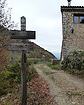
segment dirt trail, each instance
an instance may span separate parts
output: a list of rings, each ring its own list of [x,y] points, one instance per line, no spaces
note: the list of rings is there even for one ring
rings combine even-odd
[[[39,75],[45,79],[49,85],[50,91],[52,95],[53,95],[55,100],[58,105],[84,105],[84,82],[83,80],[78,78],[78,77],[70,75],[71,74],[68,74],[61,70],[55,71],[57,70],[53,70],[46,65],[42,64],[37,64],[39,65],[35,65],[35,67]]]

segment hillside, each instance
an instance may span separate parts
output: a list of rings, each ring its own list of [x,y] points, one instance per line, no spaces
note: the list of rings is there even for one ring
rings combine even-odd
[[[25,45],[25,46],[28,50],[28,52],[27,56],[30,58],[38,58],[46,60],[57,59],[52,53],[46,50],[33,42],[26,40],[26,42],[28,46]],[[0,26],[1,35],[5,36],[1,38],[3,38],[1,44],[2,46],[3,39],[5,44],[1,47],[6,46],[7,48],[7,49],[11,51],[12,52],[13,52],[12,54],[14,57],[17,56],[16,53],[13,53],[16,52],[22,53],[21,52],[20,48],[22,48],[22,45],[19,46],[19,44],[22,44],[22,40],[18,40],[17,38],[17,40],[13,39],[12,40],[8,37],[10,37],[10,33],[6,30],[8,29],[3,28],[5,27]],[[20,51],[13,51],[14,49],[18,50]],[[17,45],[15,48],[14,44]],[[11,46],[12,43],[13,46]],[[3,34],[2,32],[3,30]]]
[[[27,53],[27,57],[30,58],[36,58],[41,59],[47,61],[51,60],[52,59],[57,59],[53,54],[41,47],[33,42],[28,41],[26,42],[28,46],[25,45],[28,50]],[[21,43],[23,42],[17,41],[19,40],[15,41],[17,40],[13,40],[11,41],[12,45],[16,44],[17,44],[18,47],[18,45]],[[13,52],[15,52],[21,53],[20,48],[21,47],[23,46],[21,44],[18,49],[16,47],[16,49],[20,51],[12,51],[13,53],[13,56],[17,54]],[[9,49],[12,50],[10,49],[15,49],[15,45],[13,48],[10,44]],[[19,44],[18,44],[16,43],[20,43]],[[13,44],[13,43],[14,43],[15,44]]]
[[[56,59],[56,57],[50,52],[41,47],[33,42],[29,42],[30,46],[30,50],[29,55],[30,58],[41,58],[42,60],[42,58],[46,60],[52,59]]]

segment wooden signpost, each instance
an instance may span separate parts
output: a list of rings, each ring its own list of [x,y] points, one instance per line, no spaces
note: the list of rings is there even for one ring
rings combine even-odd
[[[8,46],[8,50],[11,51],[19,51],[26,50],[24,51],[29,52],[31,49],[32,45],[28,43],[10,43]]]
[[[22,57],[21,64],[22,62],[21,66],[22,64],[21,75],[21,96],[22,94],[21,99],[21,105],[27,105],[27,68],[26,63],[27,59],[26,54],[26,50],[28,50],[28,44],[26,42],[27,39],[35,39],[35,31],[26,31],[26,19],[23,15],[21,18],[21,31],[19,30],[12,30],[10,31],[11,35],[11,39],[19,39],[17,40],[21,39],[22,41],[22,43],[18,43],[17,45],[17,43],[12,45],[13,46],[13,50],[16,50],[14,51],[18,50],[22,51]]]
[[[21,40],[26,39],[35,39],[35,31],[24,31],[16,30],[12,30],[10,31],[11,35],[11,39],[23,39]]]

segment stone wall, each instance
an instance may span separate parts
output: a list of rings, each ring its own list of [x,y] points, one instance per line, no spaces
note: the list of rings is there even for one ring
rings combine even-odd
[[[81,24],[77,24],[73,23],[73,17],[74,13],[78,13],[76,14],[80,13],[84,14],[84,12],[76,12],[70,11],[72,12],[68,11],[70,12],[66,11],[64,12],[63,10],[62,15],[62,22],[63,32],[63,36],[62,51],[62,56],[61,54],[62,58],[63,61],[64,57],[66,57],[69,53],[70,52],[76,50],[84,50],[84,24],[83,23]],[[72,30],[73,28],[73,32],[72,34]]]

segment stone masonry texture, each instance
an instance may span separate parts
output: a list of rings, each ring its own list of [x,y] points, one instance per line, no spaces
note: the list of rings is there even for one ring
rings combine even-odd
[[[84,7],[76,6],[78,7],[72,6],[67,7],[69,6],[63,6],[61,7],[62,17],[62,24],[63,36],[62,47],[61,60],[62,60],[71,52],[75,50],[80,50],[78,51],[83,50],[84,50],[84,23],[77,23],[77,24],[73,22],[74,13],[75,14],[84,14]],[[73,28],[73,32],[72,34],[72,30]]]

